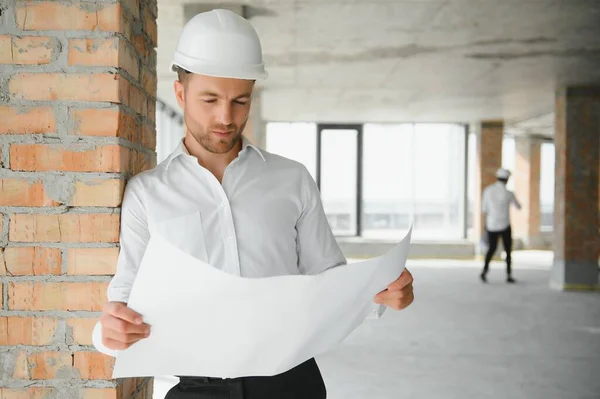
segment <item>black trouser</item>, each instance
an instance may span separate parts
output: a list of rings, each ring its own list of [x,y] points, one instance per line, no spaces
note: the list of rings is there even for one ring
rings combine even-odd
[[[485,263],[483,271],[483,275],[487,273],[489,268],[489,264],[497,249],[498,237],[502,237],[503,245],[506,253],[507,273],[508,276],[511,276],[512,271],[511,266],[512,258],[511,260],[512,242],[512,233],[510,225],[507,229],[500,231],[496,232],[486,231],[488,236],[489,246],[485,259]]]
[[[164,399],[326,399],[325,385],[318,367],[314,359],[310,360],[284,373],[275,376],[265,377],[248,377],[229,379],[224,379],[200,377],[180,377],[180,383],[170,389]]]

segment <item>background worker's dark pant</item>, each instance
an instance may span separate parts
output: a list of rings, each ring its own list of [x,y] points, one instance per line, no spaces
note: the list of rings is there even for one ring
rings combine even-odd
[[[165,399],[326,399],[325,385],[318,367],[314,359],[310,360],[284,373],[269,377],[247,377],[231,379],[223,379],[200,377],[180,377],[180,383],[173,387],[167,394]]]
[[[489,244],[489,248],[485,259],[485,263],[483,271],[483,275],[487,273],[489,268],[489,264],[496,251],[499,237],[502,237],[503,245],[506,253],[507,273],[508,276],[511,276],[512,270],[511,266],[512,260],[511,256],[512,246],[512,233],[510,225],[508,228],[502,231],[495,232],[487,231]]]

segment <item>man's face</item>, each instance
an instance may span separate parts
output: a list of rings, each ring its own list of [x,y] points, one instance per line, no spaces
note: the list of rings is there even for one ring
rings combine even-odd
[[[183,82],[176,81],[174,87],[177,100],[184,113],[185,124],[189,132],[204,149],[212,153],[221,154],[231,151],[240,140],[243,131],[248,118],[251,102],[251,96],[255,81],[226,78],[218,78],[195,74],[187,74]]]

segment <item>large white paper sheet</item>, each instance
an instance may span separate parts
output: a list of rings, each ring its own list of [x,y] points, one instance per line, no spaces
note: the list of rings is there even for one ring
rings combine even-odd
[[[158,237],[152,237],[132,288],[128,306],[144,316],[144,321],[152,326],[151,335],[117,354],[113,378],[166,375],[232,378],[246,376],[270,376],[284,372],[307,360],[336,346],[364,321],[373,309],[374,296],[398,278],[404,268],[408,253],[411,230],[405,238],[391,250],[380,257],[335,268],[315,276],[287,276],[263,278],[244,278],[224,273],[190,256]]]

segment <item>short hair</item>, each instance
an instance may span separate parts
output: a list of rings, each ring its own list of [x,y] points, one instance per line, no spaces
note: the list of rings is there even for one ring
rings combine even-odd
[[[174,65],[172,69],[173,71],[177,73],[178,79],[178,81],[184,84],[189,74],[191,74],[191,72],[187,70],[176,65]]]

